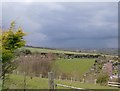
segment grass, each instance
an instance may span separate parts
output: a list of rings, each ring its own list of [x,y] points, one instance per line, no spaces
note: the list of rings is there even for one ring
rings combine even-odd
[[[26,78],[26,82],[27,84],[26,89],[48,89],[48,79],[44,78],[34,77],[33,79],[29,79],[31,78],[27,76]],[[77,82],[73,82],[62,80],[55,80],[55,83],[63,84],[66,85],[73,86],[81,88],[90,89],[117,89],[115,87],[101,86],[96,84],[92,84]],[[8,77],[10,77],[10,79],[6,81],[6,85],[9,86],[10,89],[24,89],[24,84],[23,86],[24,83],[23,78],[25,78],[21,75],[16,75],[12,74]],[[67,89],[62,87],[61,87],[57,87],[57,89]]]
[[[102,86],[98,84],[94,84],[86,83],[76,82],[64,81],[66,80],[58,81],[57,79],[56,83],[60,84],[64,84],[70,86],[78,87],[78,88],[91,89],[115,89],[115,87],[103,86]],[[59,86],[58,89],[60,88]]]
[[[76,54],[81,55],[79,54],[84,55],[99,55],[99,54],[103,56],[104,56],[104,54],[96,53],[86,53],[80,52],[82,53],[79,52],[67,51],[56,49],[51,49],[39,48],[25,47],[23,48],[31,50],[31,52],[35,53],[33,52],[43,53],[60,53],[64,54],[62,53],[67,54]],[[113,57],[115,56],[109,55],[106,54],[105,56],[109,57]]]
[[[0,91],[2,90],[2,80],[0,78]]]
[[[47,89],[48,87],[48,79],[41,78],[43,79],[36,77],[35,77],[32,79],[31,80],[29,76],[27,76],[26,79],[26,84],[27,84],[26,88],[29,89],[37,89],[41,88],[42,89]],[[20,75],[16,75],[12,74],[9,76],[11,78],[6,81],[6,85],[11,89],[24,89],[24,76]]]
[[[67,73],[70,75],[71,74],[79,75],[79,76],[84,74],[85,72],[90,71],[88,70],[92,67],[90,66],[93,66],[95,60],[93,59],[87,59],[89,58],[81,59],[77,58],[75,59],[59,59],[55,62],[55,66],[59,69],[60,72]]]
[[[57,50],[53,49],[54,50],[50,49],[46,49],[38,48],[24,47],[27,49],[31,50],[31,52],[35,52],[44,53],[60,53],[73,54],[91,54],[89,53],[82,53],[69,51],[60,50],[56,49]],[[91,55],[95,55],[97,54],[93,54]]]

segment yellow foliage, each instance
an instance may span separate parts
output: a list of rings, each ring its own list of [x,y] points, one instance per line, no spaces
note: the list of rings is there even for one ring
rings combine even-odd
[[[23,38],[25,35],[25,33],[23,32],[21,27],[20,27],[16,30],[17,31],[13,30],[15,26],[15,24],[16,23],[12,22],[10,27],[11,28],[6,31],[1,32],[0,37],[0,47],[2,47],[2,58],[3,62],[5,58],[5,61],[7,57],[11,54],[12,56],[14,52],[14,49],[15,51],[18,47],[19,48],[25,45],[26,42],[25,41]],[[9,51],[9,55],[8,54]]]

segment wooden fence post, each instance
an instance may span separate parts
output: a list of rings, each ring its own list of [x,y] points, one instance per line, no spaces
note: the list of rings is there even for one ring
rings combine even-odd
[[[82,82],[85,83],[85,79],[83,78]]]
[[[67,80],[67,77],[64,79]]]
[[[97,81],[97,80],[96,78],[94,81],[95,85]]]
[[[59,80],[61,80],[61,76],[59,76]]]
[[[26,90],[26,73],[24,71],[24,91]]]
[[[19,71],[17,71],[17,75],[19,75]]]
[[[40,74],[40,78],[42,78],[42,74]]]
[[[49,89],[55,90],[54,89],[55,85],[54,84],[54,76],[53,72],[48,72],[49,85]]]

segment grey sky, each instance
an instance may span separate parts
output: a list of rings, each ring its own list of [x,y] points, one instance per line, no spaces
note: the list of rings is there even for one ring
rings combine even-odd
[[[3,3],[2,12],[2,17],[3,27],[8,27],[11,20],[16,20],[17,25],[20,25],[27,34],[28,35],[24,38],[27,40],[27,44],[35,46],[51,47],[64,48],[113,48],[117,47],[118,35],[118,21],[117,23],[118,17],[118,8],[117,3],[86,3],[81,2],[77,3],[69,2],[64,2],[58,3],[60,2],[54,3],[56,2],[48,3],[44,3],[41,2],[37,3]]]

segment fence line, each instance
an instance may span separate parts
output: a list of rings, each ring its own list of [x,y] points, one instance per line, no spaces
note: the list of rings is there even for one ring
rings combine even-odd
[[[86,90],[84,88],[80,88],[72,86],[65,85],[61,84],[56,84],[56,86],[66,87],[67,88],[77,89],[81,90],[79,89]]]
[[[120,83],[116,82],[108,82],[108,86],[119,87],[120,87]]]

